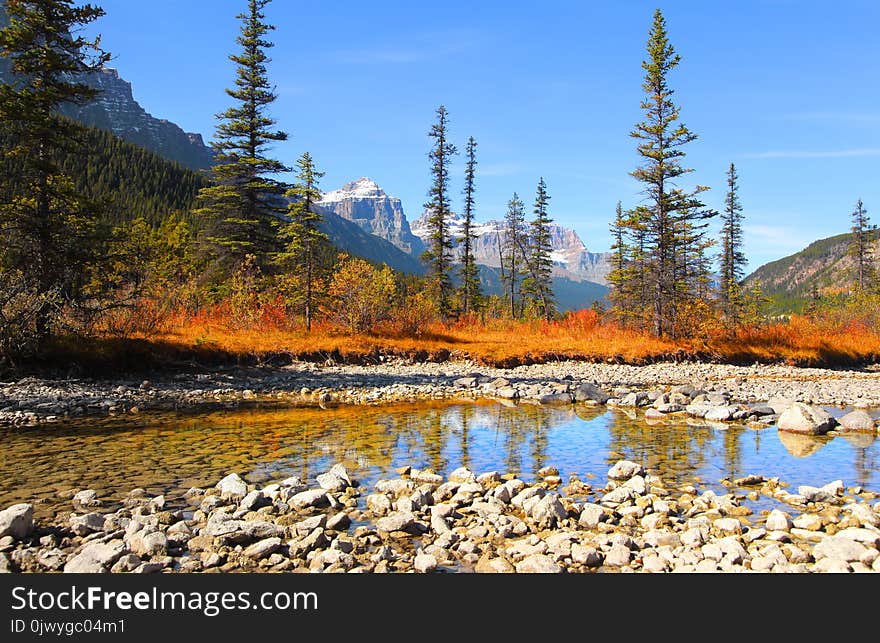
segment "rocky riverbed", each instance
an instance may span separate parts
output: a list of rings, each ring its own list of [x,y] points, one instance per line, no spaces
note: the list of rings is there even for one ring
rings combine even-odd
[[[496,472],[476,473],[461,467],[444,478],[430,470],[402,467],[398,477],[378,481],[373,488],[362,488],[339,463],[310,481],[290,478],[257,488],[231,473],[209,489],[191,488],[182,498],[148,497],[142,489],[133,490],[120,506],[108,507],[94,491],[84,489],[73,496],[71,508],[35,525],[32,504],[17,504],[0,512],[0,572],[136,573],[301,572],[351,573],[458,572],[510,573],[645,572],[880,572],[880,505],[875,494],[837,481],[790,490],[778,479],[752,475],[725,483],[727,494],[699,489],[699,482],[672,487],[637,463],[621,459],[607,473],[607,482],[590,484],[573,476],[564,482],[553,467],[544,467],[531,482]],[[772,498],[778,507],[755,514],[748,504],[762,497]]]
[[[373,404],[434,399],[485,398],[544,404],[589,403],[651,408],[650,416],[688,412],[688,405],[700,405],[692,415],[714,421],[749,420],[772,423],[783,410],[795,402],[816,406],[880,407],[880,368],[837,370],[758,365],[747,367],[698,363],[673,363],[642,366],[564,362],[500,369],[479,367],[470,362],[416,363],[391,361],[369,366],[299,363],[281,368],[247,368],[182,373],[147,380],[33,379],[0,383],[0,425],[31,426],[85,416],[125,415],[160,410],[205,410],[255,404],[304,405]],[[868,430],[863,416],[859,430]]]

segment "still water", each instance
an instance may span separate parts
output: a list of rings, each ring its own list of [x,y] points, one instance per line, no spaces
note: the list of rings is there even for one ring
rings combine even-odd
[[[464,464],[478,473],[492,470],[516,473],[528,481],[545,465],[557,466],[564,481],[573,473],[585,481],[603,484],[608,466],[622,457],[643,463],[671,485],[700,480],[705,487],[723,490],[719,480],[753,473],[778,477],[795,487],[800,484],[821,485],[836,479],[880,493],[880,442],[871,435],[812,438],[777,432],[776,428],[755,429],[683,420],[649,425],[643,418],[602,407],[553,408],[524,405],[509,407],[494,403],[454,403],[329,409],[243,410],[184,416],[156,416],[131,419],[94,421],[37,429],[0,431],[0,508],[22,501],[38,501],[37,512],[42,515],[71,505],[58,495],[73,489],[94,488],[105,500],[118,500],[136,486],[174,499],[191,487],[212,485],[231,471],[260,485],[294,475],[311,479],[337,462],[344,462],[366,486],[383,477],[393,477],[398,466],[430,467],[443,475]]]

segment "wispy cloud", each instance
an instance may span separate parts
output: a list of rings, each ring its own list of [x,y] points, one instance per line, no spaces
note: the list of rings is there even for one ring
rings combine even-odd
[[[741,158],[760,159],[819,159],[836,158],[867,157],[880,156],[880,148],[857,148],[855,149],[817,151],[791,150],[775,150],[757,153],[742,154]]]

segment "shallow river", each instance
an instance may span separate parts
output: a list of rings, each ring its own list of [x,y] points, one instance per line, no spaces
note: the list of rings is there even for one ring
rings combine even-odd
[[[70,507],[67,491],[94,488],[104,500],[117,500],[136,487],[174,499],[192,487],[212,485],[231,471],[260,485],[294,475],[310,479],[341,460],[369,487],[378,479],[397,476],[394,469],[403,465],[430,467],[443,475],[464,464],[478,473],[487,471],[512,472],[529,481],[543,465],[557,466],[564,481],[573,473],[586,481],[604,484],[607,467],[622,456],[642,463],[670,483],[700,482],[711,489],[724,490],[719,481],[752,473],[779,477],[794,489],[800,484],[822,485],[836,479],[880,493],[880,441],[869,435],[812,438],[780,433],[774,427],[758,430],[738,426],[708,425],[685,419],[653,425],[606,407],[553,408],[524,405],[509,407],[494,403],[465,402],[384,407],[353,407],[333,409],[242,410],[190,416],[155,416],[121,420],[96,420],[42,429],[0,430],[0,509],[15,502],[39,500],[38,514]]]

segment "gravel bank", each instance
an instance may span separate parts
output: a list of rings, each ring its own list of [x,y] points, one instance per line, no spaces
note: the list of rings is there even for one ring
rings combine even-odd
[[[727,483],[729,493],[700,492],[695,482],[674,489],[637,463],[621,459],[607,473],[607,483],[595,487],[572,476],[564,486],[555,468],[545,467],[532,482],[491,471],[478,475],[463,467],[444,478],[427,469],[399,468],[399,478],[378,481],[373,489],[362,489],[341,464],[307,482],[292,477],[257,489],[231,473],[211,489],[190,489],[183,498],[147,497],[143,490],[132,490],[121,508],[107,509],[94,491],[84,490],[72,497],[73,512],[60,512],[52,522],[34,524],[32,504],[18,504],[0,512],[0,572],[135,573],[253,572],[420,573],[470,571],[485,573],[698,572],[880,572],[880,505],[875,494],[834,481],[820,487],[802,486],[793,494],[777,479],[749,476]],[[747,503],[763,495],[775,499],[781,507],[755,515]]]
[[[161,410],[208,410],[212,408],[233,408],[242,404],[268,402],[293,405],[370,404],[431,399],[492,398],[542,403],[568,403],[578,400],[578,388],[591,383],[605,393],[588,401],[603,403],[623,399],[632,391],[650,391],[653,398],[675,386],[688,385],[699,391],[725,396],[725,403],[754,405],[774,400],[863,408],[880,407],[880,367],[861,370],[837,370],[757,365],[750,367],[693,363],[638,366],[565,362],[500,369],[480,367],[468,362],[432,363],[408,363],[392,361],[372,366],[344,366],[301,363],[282,368],[231,369],[160,376],[153,380],[49,380],[29,378],[14,382],[0,383],[0,425],[29,426],[89,415],[103,416]]]

